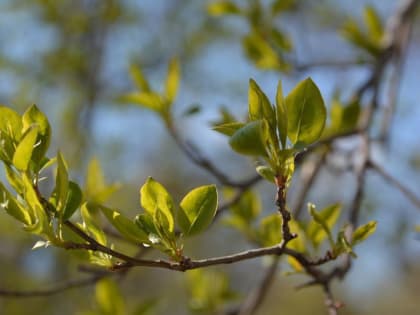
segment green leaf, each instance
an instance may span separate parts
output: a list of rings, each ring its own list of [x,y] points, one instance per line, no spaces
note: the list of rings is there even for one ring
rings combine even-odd
[[[136,87],[139,91],[150,92],[150,88],[147,80],[143,74],[140,67],[133,65],[131,65],[129,71],[132,79],[136,86]]]
[[[275,181],[275,173],[271,167],[267,166],[257,166],[256,169],[257,173],[262,177],[268,181],[274,183]]]
[[[364,12],[364,19],[365,23],[367,26],[368,32],[370,36],[375,42],[380,43],[383,37],[384,33],[384,28],[381,19],[376,11],[372,6],[369,5],[365,7]]]
[[[33,161],[40,162],[45,155],[48,149],[50,143],[51,135],[51,130],[50,125],[46,116],[33,104],[29,109],[26,110],[22,117],[23,130],[25,131],[33,125],[37,125],[39,129],[38,132],[37,146],[33,151]]]
[[[290,39],[282,32],[281,32],[276,28],[272,28],[270,34],[272,42],[281,50],[288,52],[292,50],[293,45]]]
[[[163,112],[165,108],[165,104],[163,99],[158,93],[152,92],[148,92],[142,91],[144,92],[138,92],[125,94],[120,97],[120,101],[127,103],[132,103],[146,108],[159,113]]]
[[[320,91],[313,81],[309,77],[299,83],[289,94],[285,99],[285,103],[287,111],[287,131],[288,137],[294,145],[308,145],[318,140],[324,128],[326,117],[326,109]]]
[[[56,208],[60,216],[63,216],[63,211],[66,206],[68,195],[69,181],[66,163],[61,153],[58,151],[57,158],[57,165],[56,184],[55,191],[57,204],[56,202]]]
[[[290,9],[295,5],[296,1],[297,0],[275,0],[271,5],[271,10],[276,14],[281,13]]]
[[[239,7],[234,3],[230,1],[217,1],[219,2],[214,2],[209,4],[207,7],[207,11],[209,15],[215,16],[219,16],[229,14],[239,14],[241,11]]]
[[[70,181],[69,180],[68,187],[68,192],[67,196],[66,205],[63,211],[62,218],[63,221],[70,219],[70,218],[79,207],[81,205],[83,198],[83,194],[81,189],[77,183]]]
[[[280,54],[272,48],[268,42],[259,34],[255,32],[251,32],[251,33],[243,38],[243,47],[248,58],[254,62],[256,66],[262,69],[283,71],[287,71],[290,69],[290,65],[286,63]]]
[[[287,138],[288,122],[287,111],[284,100],[283,96],[282,87],[281,81],[280,80],[277,87],[276,98],[276,112],[277,128],[279,135],[280,141],[282,145],[282,148],[285,149],[286,148]]]
[[[351,245],[348,241],[346,237],[345,232],[346,227],[343,227],[339,232],[337,237],[337,241],[334,247],[333,248],[333,254],[337,257],[342,254],[345,253],[349,254],[353,257],[355,258],[357,257],[355,253],[354,253]]]
[[[364,50],[376,58],[381,52],[381,48],[379,43],[368,37],[361,31],[357,22],[351,19],[350,19],[344,23],[341,33],[345,38],[356,46]]]
[[[266,119],[269,124],[271,128],[275,126],[275,115],[274,110],[270,103],[270,102],[265,94],[260,88],[256,82],[252,78],[249,81],[249,89],[248,93],[249,105],[249,117],[251,121]]]
[[[147,234],[140,230],[138,226],[131,220],[124,216],[120,212],[111,209],[104,206],[100,206],[101,210],[108,220],[118,231],[122,235],[127,239],[133,242],[137,243],[141,243],[148,242],[148,238]]]
[[[239,153],[247,155],[263,156],[267,156],[266,148],[266,144],[268,140],[268,123],[264,120],[257,120],[249,123],[239,129],[234,133],[229,141],[229,143],[233,150]]]
[[[98,206],[95,205],[91,203],[85,202],[81,207],[81,208],[80,212],[83,219],[84,225],[85,230],[99,243],[105,246],[106,246],[107,242],[106,236],[104,232],[97,223],[91,213],[95,212],[98,210]]]
[[[377,222],[375,221],[371,221],[366,224],[359,227],[354,231],[352,239],[351,246],[354,246],[362,242],[375,232],[377,224]]]
[[[245,126],[245,124],[240,122],[229,122],[231,123],[226,123],[218,125],[213,126],[213,128],[212,129],[218,132],[228,136],[232,136],[235,132],[244,126]]]
[[[5,106],[0,105],[0,133],[4,133],[6,134],[12,139],[16,142],[20,140],[22,129],[22,124],[20,115],[13,110]]]
[[[4,209],[7,213],[26,225],[32,225],[32,219],[30,215],[26,209],[16,200],[4,186],[0,181],[0,207]]]
[[[208,227],[212,221],[216,213],[217,209],[218,200],[216,187],[212,184],[207,186],[202,186],[194,189],[187,194],[182,200],[180,204],[180,212],[182,217],[179,221],[181,229],[185,235],[192,235],[200,233]]]
[[[172,103],[176,97],[178,90],[180,79],[180,68],[178,59],[174,58],[170,61],[170,62],[168,66],[168,71],[166,80],[165,85],[165,93],[166,97],[170,104],[171,103]]]
[[[106,315],[122,315],[126,314],[124,301],[118,288],[114,281],[109,278],[104,278],[99,281],[96,285],[95,296],[96,294],[96,300],[101,311],[101,314]]]
[[[12,167],[6,164],[5,163],[6,177],[6,178],[8,182],[18,194],[22,195],[24,190],[22,180],[21,178]]]
[[[34,151],[38,135],[38,126],[32,126],[25,134],[22,139],[17,146],[13,156],[13,164],[18,170],[23,171],[28,170],[29,164],[31,160],[33,151]]]
[[[160,242],[160,237],[157,235],[159,234],[157,230],[153,221],[153,217],[149,214],[147,213],[143,213],[145,214],[140,214],[136,216],[135,221],[135,223],[139,229],[147,234],[147,239],[148,241],[144,243],[146,243],[155,244]]]
[[[140,202],[145,211],[153,217],[158,208],[163,213],[168,222],[168,226],[169,232],[174,232],[174,220],[173,216],[174,208],[174,204],[172,198],[164,187],[159,183],[152,178],[150,176],[142,187],[140,191]]]
[[[308,225],[306,229],[306,234],[308,238],[313,244],[316,249],[322,242],[327,236],[329,239],[333,247],[333,242],[334,243],[332,239],[331,230],[335,224],[340,214],[341,208],[341,204],[334,204],[329,206],[318,212],[316,212],[314,205],[308,205],[309,212],[313,219]]]
[[[24,227],[24,229],[29,232],[42,236],[49,240],[53,241],[55,238],[52,228],[49,222],[49,216],[39,200],[38,195],[33,186],[32,182],[26,174],[23,174],[22,178],[22,182],[24,189],[24,199],[30,211],[31,218],[31,224]]]

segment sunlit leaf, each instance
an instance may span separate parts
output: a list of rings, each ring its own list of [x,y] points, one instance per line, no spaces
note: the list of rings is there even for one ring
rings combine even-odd
[[[313,219],[308,225],[306,229],[306,234],[308,238],[313,244],[316,249],[325,238],[329,237],[331,242],[333,243],[331,232],[331,230],[339,217],[341,208],[341,204],[334,204],[329,206],[318,212],[316,211],[314,206],[307,205],[309,212]]]
[[[101,210],[111,224],[117,229],[119,233],[127,239],[131,241],[139,244],[148,241],[148,235],[142,231],[134,222],[123,215],[119,212],[115,210],[108,208],[104,206],[100,206]]]
[[[201,232],[207,228],[212,221],[217,209],[218,200],[216,187],[212,184],[207,186],[202,186],[194,189],[187,194],[182,200],[180,204],[180,210],[182,218],[179,220],[180,226],[185,235],[193,235]]]
[[[249,123],[239,129],[234,133],[229,141],[229,143],[233,150],[239,153],[247,155],[263,156],[267,156],[266,148],[266,144],[268,140],[268,125],[265,120],[258,120]]]
[[[223,1],[218,1],[211,3],[207,6],[207,11],[210,15],[215,16],[219,16],[229,14],[239,14],[241,11],[239,7],[234,3],[232,1],[222,0]]]
[[[277,127],[279,135],[279,138],[282,145],[283,150],[284,149],[286,148],[288,124],[287,110],[285,104],[283,96],[282,85],[280,80],[278,83],[276,95],[276,115]]]
[[[362,242],[375,232],[377,224],[377,222],[375,221],[371,221],[366,224],[358,227],[353,233],[351,245],[354,246]]]
[[[380,17],[377,12],[372,6],[369,5],[365,7],[364,12],[364,20],[368,30],[370,37],[375,41],[379,43],[382,39],[384,34],[384,27]]]
[[[153,217],[153,216],[157,209],[163,212],[168,222],[168,226],[169,232],[174,232],[174,220],[173,216],[174,210],[174,204],[172,198],[164,187],[159,183],[153,179],[154,178],[149,177],[141,188],[140,193],[140,202],[145,211]]]
[[[226,123],[218,125],[215,125],[212,129],[218,132],[228,136],[232,136],[235,132],[244,126],[246,124],[239,122],[229,122],[231,123]]]
[[[4,186],[1,182],[0,185],[0,207],[4,209],[7,213],[26,225],[32,225],[32,219],[30,215],[23,205],[20,204],[10,193]]]
[[[135,65],[131,65],[129,70],[131,77],[134,82],[136,86],[139,91],[150,92],[150,89],[149,84],[147,80],[143,74],[140,67],[139,67]]]
[[[79,207],[81,205],[83,198],[83,194],[81,189],[77,183],[70,181],[69,180],[68,188],[68,192],[67,196],[66,205],[63,211],[62,218],[63,221],[70,219],[70,218]]]
[[[81,207],[80,212],[82,216],[84,224],[84,226],[88,233],[99,243],[106,246],[107,241],[106,236],[104,232],[98,224],[94,218],[91,213],[98,210],[97,206],[90,203],[84,203]]]
[[[61,153],[59,151],[57,157],[57,164],[56,185],[55,190],[57,202],[56,206],[57,212],[59,210],[60,216],[64,213],[62,212],[66,205],[68,197],[69,180],[68,177],[67,166]]]
[[[326,117],[326,109],[322,97],[318,88],[310,78],[307,78],[299,83],[289,94],[285,99],[285,103],[287,110],[287,119],[288,117],[287,131],[288,137],[295,146],[304,145],[308,145],[318,140],[324,128]]]
[[[13,164],[18,170],[22,171],[26,171],[28,168],[30,163],[37,139],[38,135],[38,126],[32,126],[25,134],[22,139],[19,143],[14,153],[13,160]]]
[[[36,105],[32,105],[31,107],[26,110],[22,117],[23,130],[25,131],[29,128],[34,125],[38,126],[38,137],[36,142],[37,144],[33,151],[33,161],[40,162],[45,155],[49,146],[51,138],[51,130],[50,125],[46,116],[38,109]]]
[[[257,166],[256,169],[257,173],[262,177],[268,181],[272,182],[273,184],[275,181],[275,174],[271,167],[267,166]]]
[[[169,103],[172,103],[176,97],[178,90],[180,79],[180,68],[178,59],[174,58],[170,62],[168,66],[168,71],[166,80],[165,85],[165,93],[167,100],[168,98]]]
[[[12,139],[15,141],[19,141],[20,137],[21,137],[22,125],[21,119],[20,115],[13,110],[5,106],[0,105],[0,133],[2,132],[6,134]]]

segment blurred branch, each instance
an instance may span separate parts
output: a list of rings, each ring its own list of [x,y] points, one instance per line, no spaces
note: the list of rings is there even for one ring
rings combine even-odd
[[[419,209],[420,209],[420,198],[415,195],[417,194],[414,193],[395,178],[390,174],[382,167],[376,163],[371,160],[368,161],[368,166],[373,170],[377,172],[380,176],[382,176],[384,180],[395,187],[409,200]]]
[[[244,189],[249,187],[261,180],[261,176],[256,175],[248,179],[241,181],[235,181],[231,179],[225,174],[221,171],[208,159],[192,144],[188,142],[184,142],[181,138],[177,131],[175,127],[171,122],[167,122],[166,125],[169,132],[172,137],[178,146],[185,155],[188,158],[196,165],[203,169],[214,176],[221,184],[232,187]]]
[[[314,68],[324,68],[345,69],[351,67],[365,66],[370,64],[373,62],[366,60],[326,60],[322,61],[316,61],[305,63],[295,63],[293,68],[294,70],[299,72],[311,70]]]
[[[29,290],[25,291],[13,290],[0,289],[0,297],[15,298],[24,298],[39,297],[52,296],[71,289],[76,288],[93,285],[101,279],[111,274],[107,274],[101,273],[103,274],[96,275],[86,279],[78,280],[70,280],[64,283],[48,289],[40,290]]]

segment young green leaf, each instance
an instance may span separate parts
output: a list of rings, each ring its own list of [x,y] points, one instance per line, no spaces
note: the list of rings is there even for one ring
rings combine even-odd
[[[149,213],[152,217],[158,208],[165,216],[168,222],[168,226],[169,232],[174,232],[174,220],[173,216],[174,208],[174,204],[172,198],[163,186],[152,178],[150,176],[142,187],[140,191],[140,201],[141,205],[145,210],[148,214]]]
[[[278,83],[276,95],[276,112],[277,128],[279,135],[280,141],[283,149],[287,148],[286,147],[287,139],[287,129],[288,131],[287,122],[288,124],[287,112],[283,96],[281,80]]]
[[[149,109],[158,113],[162,113],[164,109],[164,102],[162,98],[158,93],[152,92],[148,92],[142,91],[144,92],[137,92],[125,94],[120,97],[120,101],[127,103],[132,103],[143,107]]]
[[[212,221],[217,209],[218,200],[216,187],[212,184],[207,186],[202,186],[194,189],[187,194],[180,203],[180,214],[177,216],[180,218],[179,222],[182,230],[185,235],[192,235],[200,233],[208,227]]]
[[[20,115],[18,114],[13,110],[5,106],[0,106],[0,134],[3,133],[7,134],[10,138],[17,142],[18,141],[20,140],[22,128],[22,124]]]
[[[354,231],[352,239],[351,246],[354,246],[360,243],[366,239],[375,232],[377,224],[377,222],[375,221],[371,221],[366,224],[359,227]]]
[[[63,221],[70,219],[70,218],[79,207],[81,205],[83,198],[83,194],[81,189],[77,183],[70,181],[69,180],[68,187],[68,191],[66,203],[65,207],[63,211],[62,218]]]
[[[55,238],[52,228],[49,221],[49,216],[39,200],[38,195],[33,186],[33,184],[29,177],[24,173],[22,177],[22,182],[24,189],[24,199],[28,207],[29,212],[31,217],[31,225],[26,225],[24,229],[29,232],[36,234],[41,235],[51,241],[53,241]]]
[[[180,79],[180,68],[178,59],[174,58],[170,61],[170,62],[168,66],[168,71],[166,80],[165,85],[165,93],[166,97],[170,104],[171,103],[172,103],[176,97],[178,90]]]
[[[97,223],[91,213],[98,210],[98,206],[95,205],[91,203],[85,202],[81,207],[80,212],[83,219],[84,225],[85,230],[99,243],[106,246],[107,242],[106,236],[104,232]]]
[[[269,124],[271,128],[275,126],[275,115],[274,110],[270,103],[270,102],[265,94],[260,88],[256,82],[252,79],[250,79],[249,82],[248,101],[249,99],[249,117],[251,121],[266,119]]]
[[[262,177],[268,181],[274,183],[275,181],[275,173],[270,166],[257,166],[256,169],[257,173]]]
[[[295,146],[308,145],[318,140],[324,128],[326,117],[326,109],[320,91],[313,81],[309,77],[299,83],[288,95],[285,100],[285,106],[287,110],[287,134],[289,139]]]
[[[213,126],[213,128],[212,129],[218,132],[228,136],[232,136],[235,132],[244,126],[245,126],[245,124],[240,122],[229,122],[231,123],[226,123],[218,125]]]
[[[142,72],[140,67],[133,65],[131,65],[129,71],[132,79],[136,86],[136,87],[139,91],[150,92],[150,88],[148,82]]]
[[[138,244],[143,243],[148,241],[148,237],[146,233],[142,230],[131,220],[124,216],[119,212],[115,210],[108,208],[104,206],[100,206],[101,211],[106,217],[111,224],[117,229],[119,233],[127,239]]]
[[[308,225],[306,229],[306,234],[308,238],[313,244],[315,248],[318,248],[319,246],[326,237],[328,237],[332,245],[334,243],[332,239],[331,230],[336,222],[340,214],[341,206],[340,204],[334,204],[316,213],[315,207],[308,205],[309,214],[314,218]]]
[[[230,1],[224,0],[223,1],[219,1],[211,3],[207,6],[207,11],[209,15],[215,16],[219,16],[229,14],[238,14],[241,12],[239,7],[234,3]]]
[[[29,109],[26,110],[22,117],[23,130],[25,131],[33,125],[37,125],[39,129],[38,130],[38,134],[37,145],[33,152],[33,160],[37,162],[41,161],[41,160],[45,155],[49,146],[51,137],[51,130],[50,125],[46,116],[33,104]]]
[[[369,5],[365,7],[364,14],[364,20],[368,30],[370,36],[375,42],[380,43],[383,37],[384,33],[384,27],[383,27],[381,19],[378,14],[373,7]]]
[[[67,167],[62,154],[58,151],[57,158],[57,165],[56,184],[55,191],[57,204],[56,202],[56,209],[60,214],[60,216],[64,215],[62,210],[65,208],[67,202],[68,196],[69,181],[68,176]]]
[[[18,170],[22,171],[26,171],[28,168],[30,163],[37,139],[38,135],[38,126],[32,126],[25,134],[22,139],[17,146],[13,156],[13,164]]]
[[[267,156],[266,148],[266,144],[268,140],[268,123],[264,120],[258,120],[249,123],[239,129],[234,133],[229,141],[229,143],[233,150],[239,153],[247,155],[263,156]]]
[[[16,200],[4,186],[0,181],[0,207],[4,209],[7,213],[26,225],[31,225],[33,221],[30,215],[26,209]]]

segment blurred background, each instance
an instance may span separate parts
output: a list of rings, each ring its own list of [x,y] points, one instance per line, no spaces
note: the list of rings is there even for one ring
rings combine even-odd
[[[154,88],[162,90],[169,60],[174,56],[179,56],[182,75],[179,93],[174,106],[175,123],[181,136],[194,144],[211,160],[234,179],[245,179],[255,174],[253,163],[231,151],[225,137],[211,130],[211,122],[220,119],[220,109],[223,105],[240,120],[247,114],[248,78],[254,78],[270,98],[274,99],[277,83],[281,78],[285,94],[298,82],[309,75],[317,83],[328,107],[335,92],[339,90],[344,97],[350,95],[369,73],[363,53],[343,39],[339,30],[346,18],[351,17],[361,23],[364,6],[370,4],[384,20],[393,15],[400,1],[364,1],[298,1],[273,21],[292,39],[294,49],[287,55],[302,69],[288,72],[258,68],[244,52],[241,38],[249,32],[249,24],[244,19],[234,16],[212,17],[205,11],[209,2],[189,0],[154,1],[148,0],[1,0],[0,5],[0,102],[21,113],[31,104],[36,103],[48,116],[53,130],[52,156],[59,147],[68,161],[72,178],[82,182],[89,160],[95,157],[101,162],[107,182],[121,182],[121,187],[109,202],[131,217],[139,213],[138,190],[149,175],[157,178],[178,200],[193,187],[216,182],[213,177],[190,162],[178,148],[155,113],[134,105],[120,104],[119,95],[135,90],[128,71],[131,64],[139,65]],[[420,212],[403,195],[374,174],[369,173],[366,196],[362,209],[362,224],[373,219],[378,221],[377,233],[357,249],[358,258],[344,281],[335,283],[336,298],[345,302],[344,314],[418,314],[420,285],[420,238],[414,227],[420,223]],[[405,58],[397,106],[388,141],[374,147],[375,158],[392,174],[420,196],[420,116],[418,78],[420,71],[419,23],[415,23],[409,49]],[[67,252],[54,248],[30,250],[36,240],[4,213],[0,213],[0,288],[28,290],[51,287],[64,281],[84,277],[78,270],[78,261]],[[149,314],[187,314],[189,302],[188,285],[185,274],[158,270],[134,268],[119,285],[128,310],[134,310],[139,303],[156,299],[156,304]],[[0,298],[0,314],[95,314],[94,285],[50,296],[25,299]],[[296,291],[295,287],[306,280],[299,276],[281,276],[282,268],[259,314],[326,314],[321,290],[315,287]],[[239,232],[217,223],[203,235],[186,243],[189,256],[200,258],[223,255],[252,247]],[[355,180],[350,172],[324,168],[307,198],[321,207],[339,201],[345,205],[353,197]],[[250,291],[263,275],[265,260],[254,260],[212,269],[226,273],[231,289],[239,294],[233,305]],[[274,187],[261,182],[257,186],[266,215],[273,210]],[[291,199],[299,186],[298,173],[290,191]],[[193,105],[202,109],[194,115],[184,115]],[[235,1],[239,6],[245,6],[254,1]],[[339,66],[321,66],[336,62]],[[264,6],[271,1],[261,1]]]

